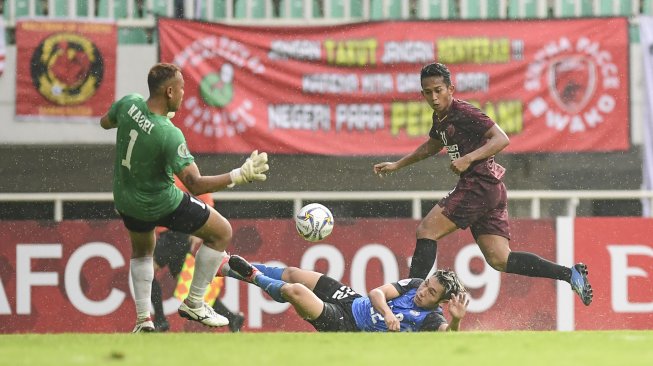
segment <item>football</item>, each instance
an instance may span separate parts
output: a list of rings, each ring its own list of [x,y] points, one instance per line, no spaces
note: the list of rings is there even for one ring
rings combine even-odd
[[[317,203],[312,203],[302,207],[295,218],[295,223],[296,229],[300,236],[306,240],[312,242],[317,242],[322,240],[331,234],[334,226],[334,220],[332,214],[328,208],[321,204]]]

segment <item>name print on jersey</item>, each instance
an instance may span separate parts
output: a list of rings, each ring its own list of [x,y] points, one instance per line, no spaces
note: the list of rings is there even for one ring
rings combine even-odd
[[[129,109],[128,113],[141,129],[148,134],[150,134],[154,124],[145,117],[145,114],[135,105],[133,103]]]

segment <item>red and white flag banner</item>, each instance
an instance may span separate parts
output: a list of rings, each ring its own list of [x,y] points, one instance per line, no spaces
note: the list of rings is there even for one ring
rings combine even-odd
[[[40,20],[27,19],[17,21],[16,28],[17,60],[16,69],[16,119],[21,120],[33,120],[63,121],[78,120],[95,122],[110,106],[114,100],[116,77],[117,28],[115,22],[91,22],[39,19]]]

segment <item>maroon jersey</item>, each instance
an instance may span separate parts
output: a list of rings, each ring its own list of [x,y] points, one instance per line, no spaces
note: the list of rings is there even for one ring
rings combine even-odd
[[[433,125],[429,133],[430,137],[441,141],[452,161],[473,151],[485,144],[487,140],[484,135],[495,123],[479,109],[467,102],[457,99],[453,99],[446,116],[440,121],[434,111],[433,116]],[[461,174],[461,178],[466,177],[476,176],[482,179],[496,182],[500,181],[506,169],[494,161],[494,156],[485,159],[473,162],[471,166]]]

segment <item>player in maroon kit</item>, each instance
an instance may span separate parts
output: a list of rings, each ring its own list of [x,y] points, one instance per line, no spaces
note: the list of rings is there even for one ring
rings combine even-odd
[[[501,128],[480,110],[469,103],[453,98],[454,86],[451,82],[451,73],[444,64],[433,63],[423,67],[420,76],[423,96],[433,110],[433,124],[427,140],[415,150],[395,162],[384,162],[374,165],[374,172],[381,176],[417,162],[436,154],[445,148],[451,160],[450,169],[460,177],[456,187],[445,197],[423,218],[417,229],[417,242],[410,268],[409,278],[426,278],[434,264],[437,250],[437,241],[456,230],[469,227],[487,262],[495,269],[499,271],[533,277],[544,277],[568,282],[585,305],[590,305],[593,295],[587,276],[587,266],[580,262],[570,268],[553,263],[529,252],[512,252],[509,247],[510,233],[508,218],[506,189],[502,181],[506,169],[494,161],[494,156],[509,145],[509,139]]]

